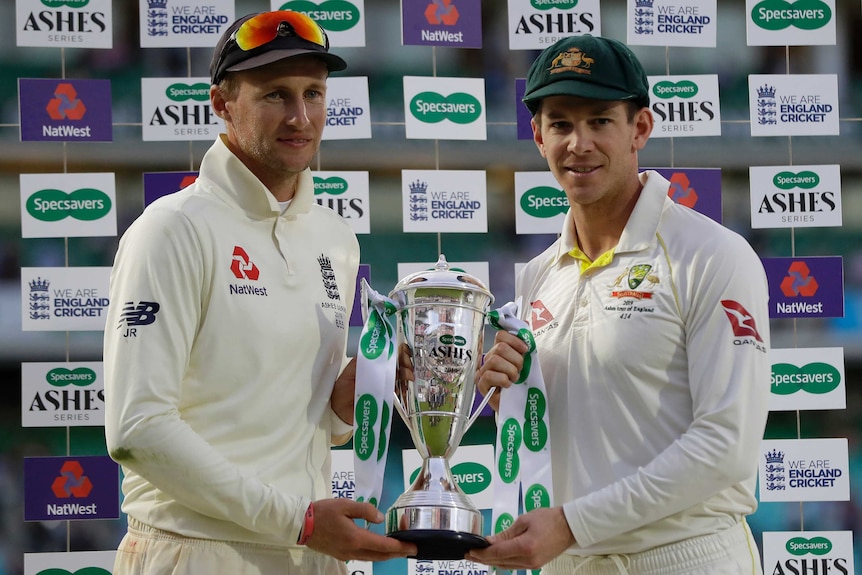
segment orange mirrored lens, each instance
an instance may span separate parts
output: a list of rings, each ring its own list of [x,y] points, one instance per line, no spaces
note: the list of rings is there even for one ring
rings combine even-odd
[[[247,51],[261,46],[275,39],[278,34],[279,25],[284,21],[292,27],[295,34],[303,39],[325,47],[326,41],[323,30],[312,20],[302,13],[286,10],[280,10],[257,15],[243,23],[235,34],[235,41],[242,50]]]

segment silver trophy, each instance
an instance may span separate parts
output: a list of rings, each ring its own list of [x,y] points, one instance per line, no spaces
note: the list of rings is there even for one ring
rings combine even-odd
[[[401,368],[397,379],[394,405],[411,433],[413,442],[423,461],[419,474],[407,491],[399,497],[386,514],[385,531],[388,536],[417,544],[417,559],[462,559],[467,550],[489,545],[483,536],[483,516],[455,483],[448,461],[459,445],[464,435],[490,398],[489,393],[471,417],[476,390],[475,373],[481,362],[485,317],[494,298],[480,280],[464,272],[450,269],[442,253],[434,269],[408,275],[398,283],[388,296],[401,304],[398,317],[398,343]]]

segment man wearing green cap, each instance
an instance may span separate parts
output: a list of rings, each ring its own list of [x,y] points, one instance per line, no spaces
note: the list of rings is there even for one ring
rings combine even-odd
[[[530,110],[535,143],[571,204],[559,239],[522,269],[516,281],[516,296],[522,298],[521,316],[532,328],[548,393],[555,507],[537,509],[520,516],[509,529],[489,537],[490,547],[467,554],[469,559],[509,569],[543,569],[543,574],[620,574],[705,575],[761,573],[759,554],[744,517],[756,510],[755,485],[759,448],[767,417],[769,328],[767,280],[758,256],[741,236],[668,198],[669,182],[655,172],[638,173],[638,152],[644,148],[653,128],[646,74],[633,53],[619,41],[585,35],[566,38],[543,51],[530,68],[523,100]],[[518,379],[527,345],[514,335],[500,331],[479,372],[479,389],[486,394],[491,387],[507,388]]]

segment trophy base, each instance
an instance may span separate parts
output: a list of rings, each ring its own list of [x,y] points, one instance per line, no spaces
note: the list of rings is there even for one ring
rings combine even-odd
[[[482,537],[474,534],[441,530],[426,529],[422,530],[396,531],[387,535],[400,541],[414,543],[417,547],[417,554],[411,558],[422,560],[462,560],[467,552],[473,549],[486,547],[490,544]]]

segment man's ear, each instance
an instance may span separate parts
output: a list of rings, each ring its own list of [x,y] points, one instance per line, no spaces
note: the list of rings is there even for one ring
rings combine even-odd
[[[541,132],[540,122],[536,121],[536,116],[531,117],[531,128],[533,132],[533,139],[538,149],[540,154],[543,158],[547,158],[545,151],[543,139]]]
[[[229,117],[229,113],[226,106],[226,101],[221,91],[216,84],[210,86],[210,99],[213,110],[217,116],[226,121]]]
[[[637,112],[633,122],[636,128],[632,148],[633,152],[643,149],[649,138],[654,127],[654,119],[651,110],[647,107],[643,107]]]

